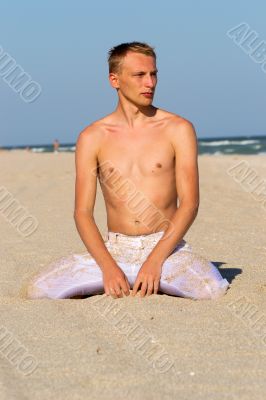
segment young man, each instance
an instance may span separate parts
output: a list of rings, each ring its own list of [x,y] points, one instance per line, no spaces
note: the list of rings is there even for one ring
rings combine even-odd
[[[121,44],[109,50],[109,79],[111,86],[117,90],[118,104],[115,111],[85,128],[79,135],[76,148],[76,184],[74,217],[78,232],[88,251],[84,254],[75,254],[56,261],[31,281],[28,290],[28,298],[67,298],[86,294],[105,293],[115,298],[130,294],[131,287],[133,297],[140,288],[140,296],[155,294],[159,291],[172,295],[198,299],[217,298],[225,293],[229,284],[211,262],[196,254],[183,238],[197,215],[199,204],[199,193],[196,134],[192,123],[181,117],[152,105],[157,81],[156,55],[153,48],[145,43],[134,42]],[[93,215],[98,177],[106,204],[108,233],[106,242],[102,237],[95,223]]]

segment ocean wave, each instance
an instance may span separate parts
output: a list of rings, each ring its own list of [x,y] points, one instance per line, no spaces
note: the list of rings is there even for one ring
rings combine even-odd
[[[199,139],[199,144],[202,146],[219,146],[236,144],[240,145],[244,145],[251,144],[260,143],[260,141],[258,140],[239,140],[241,141],[233,140],[225,140],[206,142],[201,142]]]
[[[30,150],[33,152],[45,152],[45,148],[43,147],[41,148],[31,148]]]

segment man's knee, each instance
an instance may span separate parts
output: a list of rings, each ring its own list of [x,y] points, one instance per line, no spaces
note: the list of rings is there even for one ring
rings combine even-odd
[[[202,278],[202,284],[194,291],[193,296],[194,299],[217,299],[223,296],[226,292],[229,285],[229,284],[225,279],[219,280],[212,278],[206,279]]]
[[[215,265],[203,257],[200,256],[198,260],[199,266],[198,264],[199,269],[197,270],[198,278],[199,283],[195,292],[196,298],[201,299],[216,299],[223,296],[226,292],[228,288],[229,284],[227,280],[222,277],[219,271],[215,266]]]
[[[172,256],[167,272],[168,272],[166,279],[169,283],[175,286],[187,297],[195,299],[214,299],[222,296],[226,291],[229,284],[226,279],[223,279],[217,268],[209,261],[204,257],[196,253],[189,251],[181,251]]]

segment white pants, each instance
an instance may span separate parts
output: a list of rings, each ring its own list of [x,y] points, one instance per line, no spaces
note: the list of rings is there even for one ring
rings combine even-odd
[[[159,292],[175,296],[197,299],[213,299],[222,296],[226,291],[229,285],[228,281],[222,277],[217,268],[209,261],[194,252],[191,247],[185,240],[181,240],[162,265]],[[55,299],[62,299],[81,295],[104,294],[104,289],[101,269],[91,255],[87,253],[69,255],[54,262],[31,279],[27,286],[27,298],[34,299],[46,298]],[[153,233],[147,235],[131,236],[109,231],[105,244],[112,257],[123,271],[127,277],[132,289],[139,270],[149,254],[163,235],[163,231]]]

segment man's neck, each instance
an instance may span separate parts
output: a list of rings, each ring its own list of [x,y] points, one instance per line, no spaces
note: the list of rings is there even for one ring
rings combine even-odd
[[[155,116],[158,108],[151,105],[147,106],[139,107],[131,103],[122,104],[120,100],[114,113],[116,117],[119,122],[119,124],[127,126],[127,128],[132,129],[139,127],[137,126],[142,126],[147,122],[153,117]]]

